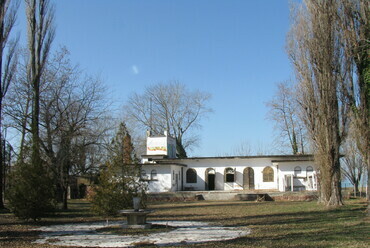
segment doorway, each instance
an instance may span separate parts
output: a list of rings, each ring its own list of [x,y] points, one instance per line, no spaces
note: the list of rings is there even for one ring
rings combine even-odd
[[[205,189],[208,190],[215,190],[215,179],[216,173],[214,169],[212,168],[208,168],[205,173]]]
[[[253,168],[249,167],[248,167],[244,169],[243,174],[243,188],[247,190],[253,190],[255,189],[254,182],[254,172]]]

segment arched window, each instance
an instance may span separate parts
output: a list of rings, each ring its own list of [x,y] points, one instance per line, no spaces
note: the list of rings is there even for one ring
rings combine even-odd
[[[230,183],[235,182],[235,170],[231,168],[226,168],[225,171],[225,182]]]
[[[299,176],[297,175],[301,174],[302,170],[300,166],[296,166],[294,169],[294,176]]]
[[[141,179],[147,179],[146,171],[143,169],[141,171]]]
[[[189,168],[186,172],[186,183],[197,183],[197,173],[195,169],[190,168],[190,170]]]
[[[307,174],[309,172],[313,172],[313,167],[312,166],[308,166],[306,169]]]
[[[158,178],[157,179],[157,174],[156,170],[153,169],[151,172],[151,180],[157,180]]]
[[[263,182],[273,182],[274,180],[274,172],[272,168],[268,166],[269,167],[265,167],[263,171]]]

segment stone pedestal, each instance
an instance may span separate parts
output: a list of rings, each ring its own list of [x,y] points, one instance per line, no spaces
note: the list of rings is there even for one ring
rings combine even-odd
[[[119,213],[127,217],[127,225],[123,225],[124,228],[129,228],[136,229],[134,228],[141,229],[146,229],[151,228],[151,224],[150,223],[146,223],[146,219],[147,215],[153,212],[153,210],[148,210],[142,209],[137,211],[133,210],[120,210]]]

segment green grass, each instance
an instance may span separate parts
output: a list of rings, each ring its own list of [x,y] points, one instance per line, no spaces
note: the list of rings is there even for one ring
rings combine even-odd
[[[334,209],[328,209],[314,202],[252,202],[234,201],[210,202],[206,201],[194,202],[162,203],[151,204],[147,207],[156,211],[147,218],[151,220],[189,220],[209,222],[216,225],[248,227],[253,231],[250,235],[230,241],[186,245],[186,247],[370,247],[370,230],[369,217],[365,217],[367,204],[364,200],[352,200],[345,201],[345,206]],[[32,244],[40,232],[30,230],[38,225],[59,224],[74,222],[85,222],[101,220],[101,218],[93,215],[89,210],[89,203],[85,201],[70,201],[70,211],[58,211],[55,215],[44,219],[39,223],[28,223],[17,220],[8,212],[0,212],[0,247],[56,247],[49,245],[40,246]]]

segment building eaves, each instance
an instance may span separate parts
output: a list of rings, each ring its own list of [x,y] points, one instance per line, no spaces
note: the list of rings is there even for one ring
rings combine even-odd
[[[195,160],[216,159],[247,159],[266,158],[270,158],[274,159],[272,161],[280,162],[287,161],[312,161],[314,158],[312,154],[305,154],[303,155],[267,155],[247,156],[230,156],[210,157],[195,157],[185,158],[179,159],[181,158],[169,159],[165,158],[162,160],[160,160],[161,162],[166,161],[170,162],[191,160]]]
[[[146,163],[140,164],[143,166],[148,165],[153,166],[168,165],[172,165],[184,167],[187,167],[187,165],[185,164],[175,162],[167,161],[157,160],[159,161],[155,161],[155,163]]]

